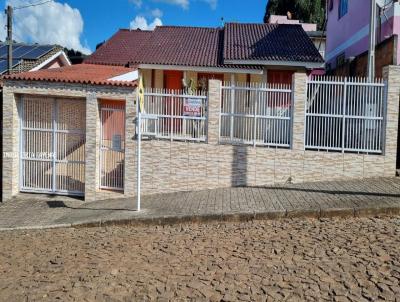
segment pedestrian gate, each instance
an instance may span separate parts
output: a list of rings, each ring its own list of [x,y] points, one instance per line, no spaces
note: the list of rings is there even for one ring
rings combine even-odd
[[[84,100],[31,96],[22,96],[20,105],[21,137],[21,157],[20,173],[21,177],[20,186],[21,191],[73,195],[83,195],[85,186],[85,145],[86,111]]]
[[[124,170],[125,148],[125,103],[121,101],[101,101],[101,112],[100,116],[101,122],[101,133],[100,156],[100,188],[102,189],[115,190],[120,191],[124,189]]]

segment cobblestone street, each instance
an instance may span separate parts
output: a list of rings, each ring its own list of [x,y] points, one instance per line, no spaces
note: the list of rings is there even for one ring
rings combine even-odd
[[[377,300],[400,301],[400,218],[379,218],[285,220],[176,225],[172,226],[121,227],[0,232],[0,301],[6,301],[109,301],[144,301],[148,300],[201,301],[284,301],[373,301]]]

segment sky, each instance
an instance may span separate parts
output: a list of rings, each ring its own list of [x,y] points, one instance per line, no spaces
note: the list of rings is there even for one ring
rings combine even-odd
[[[244,22],[257,23],[262,22],[267,0],[128,0],[0,0],[0,6],[5,8],[8,4],[16,8],[32,4],[41,4],[24,8],[15,9],[13,18],[14,40],[20,42],[50,44],[58,44],[81,51],[88,54],[94,51],[97,44],[108,39],[120,28],[138,28],[152,30],[155,26],[162,25],[209,26],[214,27],[222,25],[221,17],[226,22]],[[4,12],[0,18],[0,40],[4,41],[6,36],[6,18]]]

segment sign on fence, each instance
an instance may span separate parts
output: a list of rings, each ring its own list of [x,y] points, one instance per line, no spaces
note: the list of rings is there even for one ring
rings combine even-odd
[[[201,116],[202,100],[203,99],[195,98],[186,98],[184,99],[183,114],[184,116],[188,116],[199,117]]]

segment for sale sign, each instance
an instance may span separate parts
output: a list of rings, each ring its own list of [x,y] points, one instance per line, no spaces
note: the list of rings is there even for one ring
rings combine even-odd
[[[186,98],[185,100],[184,98],[183,115],[185,116],[189,116],[200,117],[201,115],[202,100],[197,98]]]

